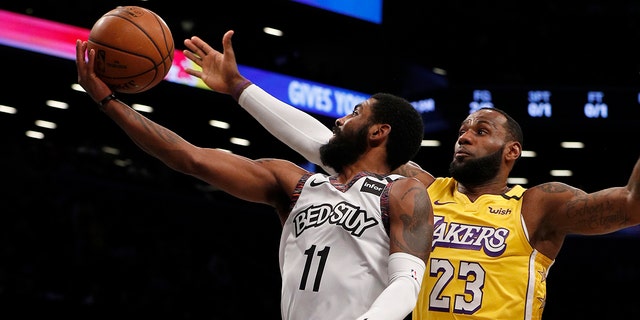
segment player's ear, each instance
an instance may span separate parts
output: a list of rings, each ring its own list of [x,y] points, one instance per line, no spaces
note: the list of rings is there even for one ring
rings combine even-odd
[[[375,124],[370,127],[369,131],[370,139],[375,140],[379,140],[383,139],[387,137],[391,130],[391,126],[388,124]]]
[[[516,141],[509,141],[508,143],[507,141],[506,152],[506,157],[510,160],[515,160],[519,158],[522,152],[522,147],[520,143]]]

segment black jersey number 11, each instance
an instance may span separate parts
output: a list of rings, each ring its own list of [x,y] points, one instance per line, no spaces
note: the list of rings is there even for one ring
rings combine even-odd
[[[317,256],[321,257],[320,258],[320,262],[318,264],[315,278],[313,286],[313,291],[315,292],[319,291],[320,284],[323,272],[328,256],[331,247],[326,247],[322,250],[317,252]],[[303,253],[307,256],[304,271],[301,280],[299,288],[301,290],[305,290],[307,281],[316,249],[316,245],[313,245]]]

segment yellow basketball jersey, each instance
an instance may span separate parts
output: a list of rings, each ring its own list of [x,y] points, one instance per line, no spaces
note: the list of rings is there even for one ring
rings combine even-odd
[[[435,218],[435,227],[433,244],[416,307],[413,313],[413,320],[471,319],[520,320],[541,319],[546,297],[546,277],[553,261],[531,247],[521,214],[522,196],[526,189],[517,185],[503,195],[483,195],[473,202],[457,190],[457,182],[450,178],[438,178],[427,188],[432,201]]]

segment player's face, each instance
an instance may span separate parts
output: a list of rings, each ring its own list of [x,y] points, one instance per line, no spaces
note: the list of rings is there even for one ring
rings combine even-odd
[[[320,149],[321,160],[323,164],[333,168],[337,172],[342,172],[345,166],[355,163],[366,150],[368,146],[368,133],[370,125],[368,121],[368,117],[370,110],[369,99],[362,104],[356,106],[351,114],[337,120],[333,129],[334,135],[327,144],[323,145]]]
[[[497,112],[489,110],[480,110],[468,116],[460,127],[458,139],[455,148],[454,156],[449,168],[451,176],[461,183],[471,185],[481,184],[497,176],[503,162],[503,151],[506,145],[505,140],[506,133],[504,126],[505,118]]]

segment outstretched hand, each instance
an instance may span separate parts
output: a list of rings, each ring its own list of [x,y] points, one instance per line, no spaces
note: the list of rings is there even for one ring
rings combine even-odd
[[[201,68],[201,71],[189,68],[185,69],[187,73],[200,79],[211,89],[217,92],[227,94],[231,94],[235,88],[243,83],[247,80],[239,72],[231,40],[234,33],[232,29],[224,34],[222,42],[223,46],[223,51],[222,53],[214,49],[208,44],[197,36],[184,40],[184,44],[189,49],[183,51],[184,55]]]
[[[78,39],[76,42],[76,64],[78,75],[78,82],[93,100],[98,103],[111,94],[112,94],[112,90],[98,77],[94,71],[95,59],[95,50],[92,49],[86,54],[87,46],[87,42]],[[88,60],[84,58],[87,56]]]

